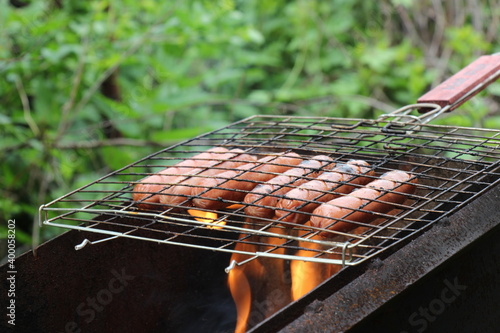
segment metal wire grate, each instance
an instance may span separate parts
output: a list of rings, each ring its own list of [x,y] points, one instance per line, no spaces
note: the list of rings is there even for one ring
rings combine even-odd
[[[440,219],[453,213],[500,182],[500,132],[493,130],[417,124],[412,125],[384,120],[346,119],[319,117],[254,116],[215,131],[196,137],[155,153],[40,207],[40,220],[45,225],[81,230],[93,233],[77,249],[90,243],[94,244],[120,237],[248,255],[246,261],[259,257],[290,259],[346,265],[355,265],[424,230]],[[215,211],[181,205],[164,205],[155,210],[140,210],[131,198],[134,186],[142,179],[189,157],[207,150],[212,147],[238,148],[257,157],[284,152],[294,152],[305,158],[320,154],[330,156],[335,162],[342,163],[354,158],[367,161],[374,172],[373,179],[390,170],[405,170],[418,178],[417,192],[408,196],[408,200],[388,213],[379,215],[376,223],[361,224],[351,232],[332,232],[329,238],[320,237],[318,233],[326,231],[312,226],[286,223],[277,218],[251,218],[244,213],[246,205],[241,202],[230,202],[231,207]],[[192,211],[215,213],[211,218],[202,218]]]

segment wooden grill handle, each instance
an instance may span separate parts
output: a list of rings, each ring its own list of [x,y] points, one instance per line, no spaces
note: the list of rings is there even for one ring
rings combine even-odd
[[[442,83],[419,98],[417,103],[432,103],[437,104],[442,107],[451,106],[448,111],[452,111],[482,90],[488,85],[496,80],[500,75],[500,53],[482,56]],[[423,112],[430,111],[424,109]]]

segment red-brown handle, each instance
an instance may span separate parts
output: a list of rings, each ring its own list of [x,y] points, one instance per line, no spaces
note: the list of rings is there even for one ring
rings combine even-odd
[[[500,75],[500,53],[482,56],[454,75],[436,87],[419,98],[417,103],[433,103],[443,107],[451,104],[452,106],[448,111],[455,109],[483,89],[489,84],[495,81]],[[460,99],[475,89],[476,90],[461,101]]]

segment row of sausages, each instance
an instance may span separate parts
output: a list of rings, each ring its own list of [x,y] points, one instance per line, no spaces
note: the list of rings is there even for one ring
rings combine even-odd
[[[259,159],[238,149],[229,150],[221,147],[215,147],[178,163],[142,180],[134,187],[133,199],[141,209],[163,209],[174,206],[193,206],[204,209],[221,210],[237,203],[245,203],[245,213],[249,216],[259,218],[275,218],[287,225],[294,223],[302,224],[308,221],[314,227],[346,233],[359,225],[369,223],[382,214],[389,212],[396,206],[403,204],[415,190],[416,177],[406,172],[395,170],[386,173],[377,178],[370,165],[364,160],[351,160],[345,163],[335,163],[331,157],[324,155],[318,155],[305,159],[293,152],[265,156]],[[325,231],[321,234],[326,237],[332,233]]]

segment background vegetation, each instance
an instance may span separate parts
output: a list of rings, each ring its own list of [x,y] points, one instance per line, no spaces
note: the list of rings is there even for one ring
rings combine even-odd
[[[5,221],[16,218],[18,243],[27,249],[31,244],[54,236],[54,228],[35,229],[38,207],[111,171],[171,144],[255,114],[279,114],[371,118],[415,101],[420,95],[481,55],[500,52],[500,2],[495,0],[416,1],[410,0],[363,1],[359,0],[272,0],[187,0],[183,1],[79,0],[13,0],[0,2],[0,141],[1,177],[0,202],[1,234],[5,236]],[[500,128],[500,87],[498,83],[448,116],[435,122],[455,125]]]

